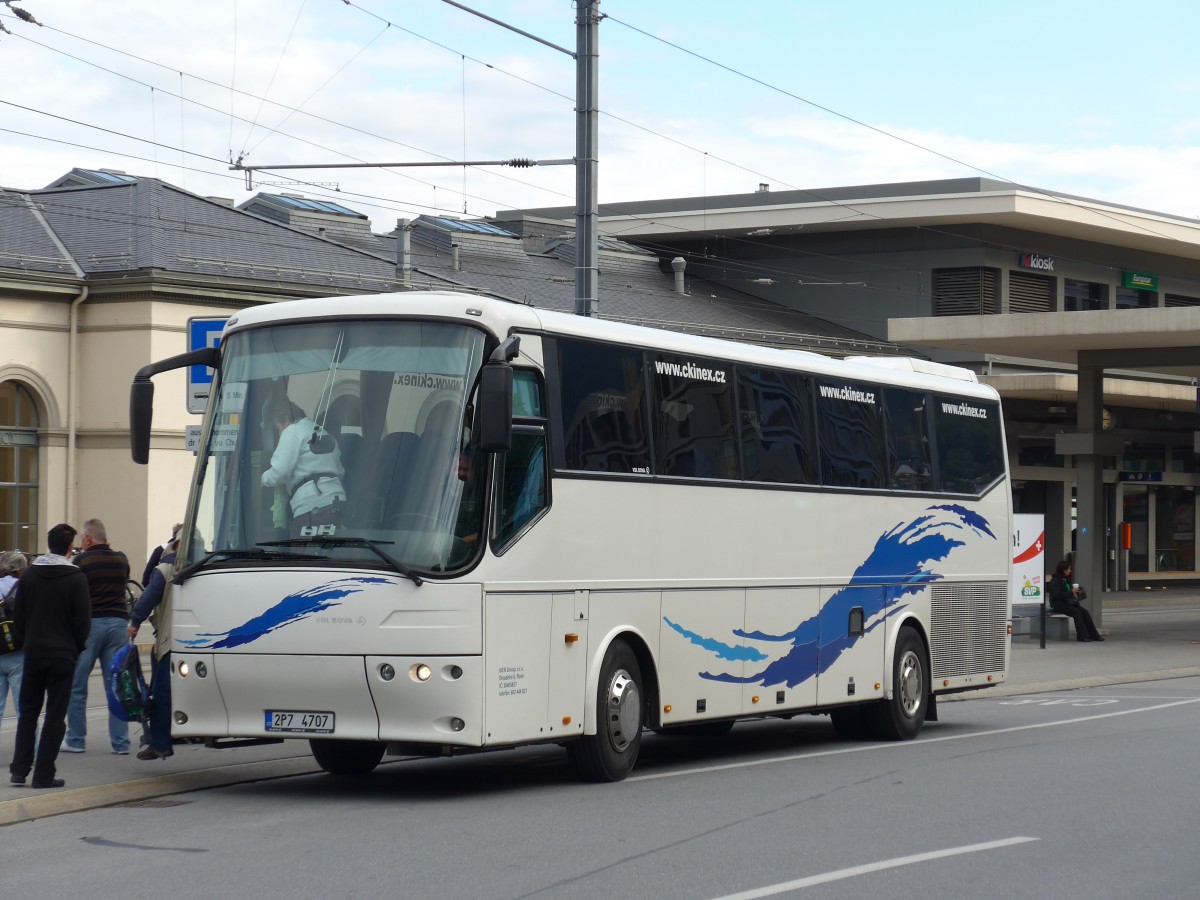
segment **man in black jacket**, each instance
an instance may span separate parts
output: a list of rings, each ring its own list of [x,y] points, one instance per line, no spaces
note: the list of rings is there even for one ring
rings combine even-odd
[[[47,533],[49,553],[37,558],[26,570],[18,583],[13,619],[15,633],[22,639],[26,656],[14,753],[10,768],[10,782],[15,785],[24,784],[32,768],[34,788],[62,787],[65,782],[56,777],[56,761],[66,727],[65,720],[76,662],[86,643],[91,625],[91,603],[87,577],[68,559],[77,532],[69,524],[58,524]],[[46,714],[35,758],[35,737],[44,702]]]

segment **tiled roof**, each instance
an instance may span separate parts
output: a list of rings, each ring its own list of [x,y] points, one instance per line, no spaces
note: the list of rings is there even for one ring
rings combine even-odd
[[[0,189],[0,270],[7,269],[54,274],[74,275],[74,270],[70,262],[63,254],[30,206],[32,202],[28,194]]]
[[[186,273],[321,286],[340,290],[379,291],[394,289],[394,267],[374,256],[184,191],[157,179],[142,178],[135,182],[107,186],[48,189],[32,193],[47,220],[88,275],[154,269]]]
[[[808,349],[832,355],[900,353],[902,348],[867,335],[703,280],[685,278],[686,294],[673,291],[673,274],[665,272],[655,257],[633,247],[635,254],[600,253],[599,317],[698,334],[799,349]],[[575,310],[574,253],[504,255],[473,254],[465,243],[459,250],[460,270],[454,270],[452,254],[415,238],[411,241],[414,286],[427,287],[431,279],[461,285],[484,293],[542,308],[568,312]],[[392,235],[378,237],[381,255],[394,260],[396,238]],[[630,256],[638,264],[624,264],[609,257]],[[414,224],[418,231],[423,227],[421,218]]]

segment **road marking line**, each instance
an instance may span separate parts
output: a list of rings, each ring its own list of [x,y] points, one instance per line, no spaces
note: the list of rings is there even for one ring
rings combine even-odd
[[[894,868],[965,854],[1003,848],[1039,840],[1039,838],[1018,836],[1010,838],[900,857],[852,867],[767,886],[735,894],[725,895],[713,900],[754,900],[790,891]]]
[[[632,782],[722,771],[793,761],[877,750],[898,749],[940,742],[953,741],[1080,723],[1164,709],[1184,705],[1200,703],[1200,698],[1192,698],[1130,710],[1116,711],[1051,722],[1029,724],[947,736],[924,738],[914,741],[875,743],[822,751],[816,751],[766,759],[746,761],[665,772],[630,776],[625,781]]]

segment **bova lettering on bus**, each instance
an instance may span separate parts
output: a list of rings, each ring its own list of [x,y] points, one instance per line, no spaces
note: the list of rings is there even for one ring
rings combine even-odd
[[[250,643],[272,632],[335,606],[340,606],[342,598],[362,591],[366,585],[388,585],[394,583],[387,578],[367,576],[341,579],[288,595],[265,612],[230,630],[219,634],[201,634],[197,638],[179,641],[185,646],[196,649],[226,649]]]
[[[862,636],[849,634],[849,611],[854,607],[863,607],[867,633],[907,607],[903,603],[887,609],[889,600],[920,592],[928,584],[943,578],[927,566],[946,557],[957,547],[965,546],[965,536],[996,538],[985,518],[963,507],[954,504],[929,507],[924,514],[881,535],[867,559],[858,567],[849,585],[831,596],[817,615],[802,622],[789,632],[777,634],[737,629],[732,635],[758,642],[791,642],[790,652],[751,675],[742,676],[721,672],[700,672],[698,677],[720,682],[793,687],[826,670]],[[768,659],[768,654],[744,645],[735,645],[699,635],[664,617],[664,622],[686,640],[713,653],[717,660],[760,662]]]
[[[1054,271],[1054,258],[1029,253],[1020,255],[1020,265],[1025,268],[1037,269],[1047,271]]]

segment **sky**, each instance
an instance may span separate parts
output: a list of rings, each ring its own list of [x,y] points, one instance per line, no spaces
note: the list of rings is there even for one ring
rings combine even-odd
[[[1187,217],[1200,217],[1200,75],[1193,62],[1200,7],[1194,0],[1005,0],[1001,3],[862,0],[602,0],[599,45],[599,203],[752,192],[763,182],[778,190],[960,177],[986,177]],[[390,231],[396,219],[425,214],[487,216],[499,210],[575,204],[572,166],[309,169],[254,173],[252,188],[230,161],[254,165],[570,159],[575,153],[575,64],[576,12],[571,0],[457,0],[558,47],[501,28],[441,0],[209,0],[202,4],[140,0],[113,0],[101,7],[81,0],[14,0],[43,24],[22,22],[1,3],[0,88],[0,187],[40,189],[76,166],[158,177],[197,193],[243,202],[261,190],[335,200],[369,216],[376,232]]]

